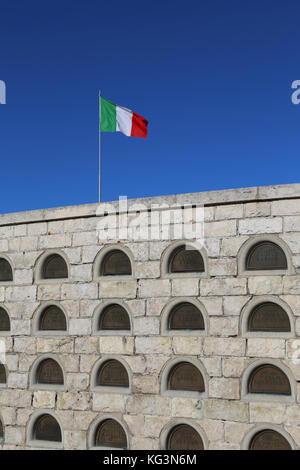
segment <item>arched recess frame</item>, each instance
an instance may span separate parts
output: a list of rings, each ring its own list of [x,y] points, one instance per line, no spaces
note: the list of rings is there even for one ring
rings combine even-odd
[[[209,277],[208,272],[208,258],[207,253],[204,247],[199,245],[196,241],[188,240],[179,240],[171,243],[163,252],[161,258],[161,278],[191,278],[195,277],[200,278],[205,278]],[[187,245],[194,249],[198,251],[202,257],[204,265],[204,272],[193,272],[173,273],[169,272],[169,263],[170,257],[174,251],[182,245]]]
[[[30,369],[29,374],[30,385],[30,389],[35,390],[40,390],[61,391],[66,391],[66,375],[62,364],[59,358],[55,354],[47,353],[40,356],[35,360]],[[63,377],[63,384],[43,384],[37,382],[37,375],[38,369],[41,363],[47,359],[51,359],[55,361],[60,367],[62,371]]]
[[[57,284],[62,282],[65,283],[71,282],[70,275],[70,263],[66,254],[62,250],[58,249],[48,249],[41,254],[37,259],[35,263],[34,272],[34,282],[38,284]],[[43,268],[45,260],[52,255],[56,255],[61,256],[64,260],[66,264],[68,273],[68,277],[64,278],[48,279],[43,278]]]
[[[163,309],[161,313],[161,335],[164,336],[207,336],[209,331],[209,317],[207,311],[202,303],[195,298],[189,297],[177,297],[166,304]],[[169,317],[174,307],[182,303],[189,303],[195,306],[199,311],[202,315],[204,322],[204,330],[176,330],[172,330],[168,328]]]
[[[208,440],[206,434],[200,426],[193,420],[191,419],[180,418],[176,419],[172,419],[165,425],[161,431],[159,439],[160,443],[160,450],[165,450],[167,449],[167,445],[168,437],[173,428],[174,428],[179,425],[184,424],[185,424],[195,429],[195,430],[200,436],[202,440],[203,444],[204,450],[208,449]]]
[[[239,329],[240,327],[240,335],[244,337],[271,337],[290,338],[295,337],[295,318],[293,314],[292,310],[289,305],[277,296],[267,295],[262,295],[260,296],[256,296],[248,301],[241,311]],[[248,321],[251,314],[254,308],[262,304],[268,302],[273,303],[279,305],[286,313],[289,319],[291,331],[289,332],[271,332],[249,331],[248,328]]]
[[[116,355],[108,355],[106,356],[102,356],[94,365],[92,369],[91,376],[91,390],[95,392],[110,393],[114,393],[127,395],[131,393],[132,387],[132,379],[133,375],[131,370],[129,366],[126,361],[122,358]],[[102,365],[109,360],[113,360],[117,361],[125,367],[128,376],[129,386],[127,387],[111,386],[97,385],[97,379],[98,373]]]
[[[161,371],[159,379],[160,385],[161,395],[166,396],[175,397],[179,397],[196,398],[200,400],[206,398],[208,395],[208,388],[209,378],[206,370],[200,360],[193,357],[187,356],[180,356],[169,360],[163,367]],[[203,377],[204,387],[205,388],[204,392],[183,390],[169,390],[168,385],[169,375],[174,366],[183,362],[187,362],[191,364],[197,368]]]
[[[33,316],[32,323],[32,335],[37,336],[69,336],[69,319],[67,314],[65,310],[59,302],[55,301],[43,301],[40,305],[36,310]],[[55,306],[59,308],[63,313],[65,317],[66,321],[66,330],[39,330],[39,324],[41,316],[47,307],[51,306]]]
[[[290,434],[287,433],[284,428],[278,425],[276,425],[272,423],[268,423],[264,422],[266,423],[261,423],[252,427],[250,431],[247,432],[243,439],[241,443],[241,449],[244,450],[249,450],[250,445],[253,438],[257,433],[266,430],[272,430],[277,432],[283,436],[288,442],[293,450],[297,449],[295,443]]]
[[[239,250],[237,255],[238,259],[238,276],[247,276],[276,275],[290,275],[295,273],[292,261],[292,255],[290,250],[286,243],[278,236],[271,234],[267,234],[263,235],[258,235],[252,236],[246,241],[242,245]],[[246,270],[246,264],[247,256],[249,252],[253,246],[261,242],[271,242],[279,246],[283,251],[286,257],[287,263],[287,269],[269,270]]]
[[[8,330],[0,331],[0,337],[7,336],[11,336],[13,334],[12,331],[12,323],[8,308],[3,304],[0,304],[0,309],[3,309],[6,313],[8,316],[10,325],[10,329]]]
[[[8,388],[8,373],[9,373],[8,369],[7,364],[4,363],[0,361],[0,365],[4,367],[5,373],[5,383],[0,383],[0,389],[4,389]]]
[[[249,365],[245,370],[242,376],[241,383],[241,396],[242,400],[252,402],[266,402],[273,403],[271,402],[291,403],[296,401],[297,392],[296,391],[296,382],[294,377],[290,369],[283,364],[278,360],[267,358],[264,359],[256,360]],[[264,365],[272,365],[276,367],[282,371],[286,376],[289,381],[291,390],[291,395],[252,393],[248,393],[248,385],[250,377],[253,371],[258,367]]]
[[[40,409],[33,412],[29,419],[27,426],[26,433],[26,443],[29,447],[33,447],[37,448],[38,447],[52,449],[63,449],[64,445],[64,435],[63,428],[61,424],[60,420],[52,409]],[[60,428],[62,440],[61,442],[54,441],[38,440],[34,439],[34,432],[36,423],[39,418],[45,414],[50,415],[56,420]]]
[[[101,336],[131,336],[133,332],[133,325],[132,314],[130,310],[126,304],[120,299],[116,298],[116,299],[112,298],[112,299],[107,300],[96,307],[94,311],[93,318],[92,330],[94,335]],[[130,324],[130,330],[99,330],[99,323],[101,316],[104,311],[106,307],[107,307],[113,304],[117,304],[124,308],[128,315]]]
[[[105,245],[96,256],[94,261],[93,274],[93,278],[95,281],[104,280],[126,280],[135,278],[135,262],[134,257],[130,249],[124,245],[118,244],[111,244],[109,245]],[[115,250],[122,251],[129,259],[131,266],[131,274],[121,275],[122,274],[112,275],[108,275],[102,276],[100,273],[102,263],[106,255],[110,252]]]
[[[88,449],[93,450],[113,450],[115,451],[119,449],[115,447],[100,447],[95,445],[96,432],[100,424],[104,421],[111,419],[117,422],[123,429],[125,433],[127,441],[127,450],[131,449],[130,448],[131,436],[127,425],[122,419],[122,413],[109,413],[105,414],[102,414],[92,421],[89,427],[88,431],[88,435],[87,439]]]
[[[6,260],[9,264],[11,268],[12,274],[12,280],[6,281],[0,281],[0,286],[4,286],[13,284],[15,276],[14,277],[15,268],[14,264],[9,256],[5,255],[7,254],[0,253],[0,259],[2,259]]]
[[[5,429],[3,417],[0,413],[0,427],[2,427],[2,436],[0,433],[0,445],[3,445],[5,441]]]

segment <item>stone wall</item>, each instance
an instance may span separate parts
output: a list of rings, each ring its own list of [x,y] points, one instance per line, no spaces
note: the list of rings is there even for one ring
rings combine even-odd
[[[300,334],[300,184],[276,187],[254,188],[136,200],[145,203],[205,204],[205,243],[203,254],[206,261],[205,273],[198,276],[169,276],[163,269],[164,255],[173,242],[169,240],[118,243],[116,239],[108,240],[107,245],[126,247],[131,256],[134,276],[130,278],[103,279],[96,276],[94,267],[100,252],[106,244],[99,243],[96,230],[99,219],[96,215],[97,205],[92,205],[0,215],[0,255],[12,262],[14,282],[0,283],[0,304],[10,314],[11,332],[0,336],[6,345],[7,384],[0,387],[0,415],[4,430],[3,449],[38,448],[29,436],[35,417],[45,411],[53,413],[61,426],[64,449],[86,449],[92,447],[95,425],[105,417],[115,417],[126,430],[129,449],[164,449],[166,433],[177,423],[192,424],[201,435],[206,449],[245,449],[251,433],[263,427],[277,430],[287,438],[293,448],[300,448],[300,366],[297,360],[297,339]],[[273,300],[281,303],[290,315],[292,332],[287,334],[249,334],[242,328],[247,312],[256,301]],[[292,393],[290,397],[257,397],[246,394],[245,382],[253,366],[263,362],[272,363],[284,369],[291,383]],[[288,260],[288,269],[284,272],[245,273],[242,261],[248,243],[262,238],[281,243]],[[206,320],[206,332],[198,335],[170,335],[163,326],[169,307],[176,299],[197,301]],[[183,392],[169,393],[165,386],[166,372],[175,359],[191,360],[199,365],[206,383],[205,393],[198,396]],[[94,389],[91,378],[99,359],[117,357],[127,365],[130,381],[130,392],[101,391]],[[130,314],[133,329],[129,335],[101,335],[95,331],[95,317],[100,307],[112,299],[122,302]],[[68,332],[65,336],[42,336],[34,331],[34,319],[41,306],[52,302],[60,304],[67,316]],[[63,367],[65,382],[63,389],[41,389],[32,383],[31,376],[34,364],[40,357],[55,357]],[[69,278],[62,282],[40,280],[37,272],[40,256],[52,252],[63,253],[69,265]]]

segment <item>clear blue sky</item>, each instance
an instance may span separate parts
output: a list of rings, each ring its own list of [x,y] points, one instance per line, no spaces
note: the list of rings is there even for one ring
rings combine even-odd
[[[0,156],[1,162],[0,213],[93,202],[98,199],[98,89],[102,90],[104,97],[118,104],[132,109],[149,120],[148,139],[129,138],[119,133],[102,135],[102,161],[103,201],[115,200],[120,195],[138,197],[260,185],[300,182],[300,107],[291,103],[291,82],[300,78],[300,0],[251,0],[184,0],[125,1],[77,0],[17,1],[0,3],[0,79],[7,83],[7,105],[0,105]]]

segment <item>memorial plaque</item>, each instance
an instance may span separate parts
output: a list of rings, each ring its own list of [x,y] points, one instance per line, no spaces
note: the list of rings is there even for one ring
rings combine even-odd
[[[116,304],[113,304],[106,307],[105,308],[100,317],[99,328],[101,330],[130,330],[130,322],[128,314],[124,308],[120,305]]]
[[[34,432],[34,439],[39,440],[61,442],[62,439],[60,427],[59,425],[53,416],[46,414],[39,417],[35,425]]]
[[[132,271],[131,270],[131,264],[129,259],[127,255],[123,251],[119,250],[111,250],[104,258],[101,268],[101,275],[105,276],[108,275],[131,275]]]
[[[98,427],[96,434],[96,443],[95,441],[96,446],[109,447],[121,448],[126,449],[127,447],[127,440],[125,432],[120,424],[116,421],[112,419],[107,419],[101,423]]]
[[[174,251],[171,255],[169,265],[169,272],[173,273],[194,272],[204,272],[204,264],[203,259],[201,255],[198,250],[189,249],[184,245],[174,250]]]
[[[2,258],[0,258],[0,282],[6,282],[11,281],[13,280],[13,276],[12,269],[9,263],[6,259]]]
[[[193,391],[204,392],[205,388],[203,378],[201,372],[192,364],[188,362],[182,362],[175,365],[171,370],[169,375],[168,386],[168,390],[178,390]]]
[[[204,330],[204,320],[202,314],[196,306],[188,302],[184,302],[177,305],[173,308],[169,316],[169,329],[173,330],[179,329],[200,330]]]
[[[4,309],[0,307],[0,331],[10,331],[10,321],[9,317],[7,313]]]
[[[55,360],[51,359],[46,359],[41,362],[41,363],[38,368],[37,375],[37,383],[44,384],[56,384],[60,385],[64,383],[63,374],[61,368],[57,362]]]
[[[46,279],[59,279],[68,278],[68,272],[67,265],[65,261],[60,255],[54,254],[49,256],[48,256],[45,261],[43,267],[43,278]]]
[[[65,331],[67,328],[65,315],[64,314],[60,308],[54,305],[46,308],[42,313],[40,318],[40,322],[39,329],[49,331],[53,330]]]
[[[127,372],[125,368],[119,361],[113,359],[107,361],[101,366],[99,371],[98,376],[97,384],[102,386],[123,387],[129,387],[129,381]]]
[[[267,242],[261,242],[253,246],[250,250],[247,256],[246,263],[246,270],[272,270],[287,269],[287,260],[284,251],[279,246],[274,243],[266,241]]]
[[[0,364],[0,383],[2,384],[6,384],[6,373],[5,366],[2,364]]]
[[[289,318],[287,314],[282,307],[274,303],[270,302],[266,302],[259,305],[254,308],[251,313],[249,317],[248,327],[249,331],[282,332],[290,332],[291,330]]]
[[[249,393],[275,394],[286,395],[291,395],[291,390],[289,381],[287,377],[278,367],[268,364],[257,367],[252,373],[250,377],[248,387]]]
[[[4,435],[3,429],[3,425],[1,421],[0,422],[0,439],[3,439]]]
[[[180,424],[172,429],[168,436],[167,443],[167,450],[204,450],[203,442],[200,436],[195,429],[188,425],[184,424]]]
[[[277,432],[273,430],[264,430],[257,433],[253,438],[250,445],[250,450],[292,450],[289,443],[282,435]]]

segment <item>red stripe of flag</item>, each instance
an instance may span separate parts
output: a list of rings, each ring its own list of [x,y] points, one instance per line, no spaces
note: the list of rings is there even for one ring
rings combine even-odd
[[[146,119],[134,112],[133,111],[132,122],[131,136],[145,138],[147,137],[147,130],[148,122]]]

